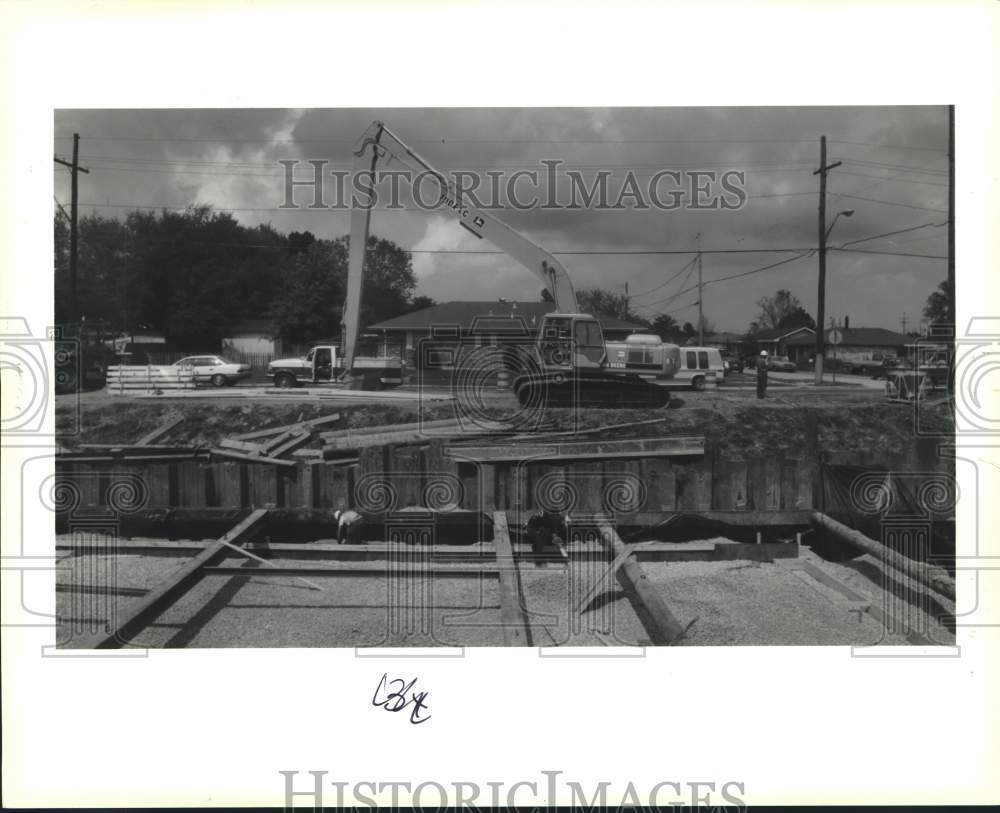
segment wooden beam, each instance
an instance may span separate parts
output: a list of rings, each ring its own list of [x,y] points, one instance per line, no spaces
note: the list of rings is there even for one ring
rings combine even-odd
[[[884,562],[906,576],[914,579],[954,601],[956,597],[955,583],[944,569],[911,559],[894,551],[882,544],[820,512],[814,512],[811,516],[812,523],[818,529]]]
[[[263,453],[263,445],[230,438],[224,438],[219,443],[220,448],[229,449],[238,451],[253,455],[259,455]]]
[[[143,600],[138,602],[113,625],[109,624],[104,632],[85,637],[71,644],[69,648],[82,649],[119,648],[127,643],[167,608],[201,579],[205,567],[216,563],[229,554],[229,544],[243,544],[250,537],[260,531],[268,514],[267,509],[257,509],[214,543],[186,563],[148,593]]]
[[[333,413],[333,414],[291,424],[245,433],[233,435],[231,439],[244,441],[269,437],[280,434],[284,432],[296,429],[312,428],[334,422],[340,421],[340,413]]]
[[[663,599],[652,584],[634,557],[625,555],[630,551],[606,520],[600,523],[601,540],[619,564],[615,575],[654,645],[671,645],[681,637],[685,630],[672,614]]]
[[[252,455],[221,448],[213,448],[208,450],[213,456],[258,463],[267,463],[287,467],[294,467],[298,464],[293,460],[287,460],[269,457]]]
[[[436,565],[431,567],[419,566],[391,567],[387,564],[381,567],[365,566],[357,567],[332,565],[323,567],[313,566],[272,566],[260,569],[235,566],[215,566],[203,568],[206,575],[220,575],[233,576],[238,575],[312,577],[344,577],[348,576],[389,578],[410,577],[433,578],[444,577],[459,577],[466,578],[478,576],[503,577],[503,573],[495,565],[469,566]]]
[[[480,462],[500,462],[583,459],[590,461],[594,460],[645,457],[697,456],[705,454],[705,440],[703,436],[672,437],[603,441],[568,442],[539,445],[532,443],[478,446],[451,446],[446,449],[446,455],[458,460]]]
[[[266,453],[269,456],[277,458],[296,450],[310,441],[312,436],[308,431],[297,434],[294,434],[282,443],[274,446],[269,446]]]
[[[162,437],[185,420],[185,416],[181,415],[165,423],[156,429],[150,432],[137,441],[135,445],[144,446],[152,443]]]
[[[494,519],[494,542],[496,549],[496,561],[499,568],[500,583],[499,588],[504,640],[506,646],[529,646],[527,620],[522,605],[516,575],[516,565],[513,558],[506,512],[497,510],[493,515]]]

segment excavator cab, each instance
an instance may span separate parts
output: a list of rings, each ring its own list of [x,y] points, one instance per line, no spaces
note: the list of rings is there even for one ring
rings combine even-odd
[[[544,317],[539,333],[539,351],[544,368],[549,369],[596,369],[603,366],[606,356],[606,351],[603,333],[600,324],[594,317],[583,314],[549,314]]]

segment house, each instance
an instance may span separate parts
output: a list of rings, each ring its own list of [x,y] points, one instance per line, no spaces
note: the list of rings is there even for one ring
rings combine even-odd
[[[811,328],[803,326],[795,328],[773,328],[746,335],[744,339],[744,347],[749,353],[756,354],[765,349],[770,356],[778,355],[787,357],[797,364],[806,364],[812,355],[810,348],[815,348],[815,331]]]
[[[722,331],[704,334],[704,346],[717,348],[721,351],[725,351],[734,355],[739,356],[743,355],[743,347],[745,340],[744,336],[735,333]]]
[[[836,358],[846,363],[881,362],[885,356],[905,356],[908,346],[913,344],[913,338],[884,328],[862,327],[850,327],[848,321],[844,327],[826,329],[824,337],[824,359]],[[810,340],[794,337],[787,342],[791,350],[800,351],[808,361],[815,353],[815,339]],[[837,330],[842,340],[836,345],[831,343],[830,338],[832,330]]]
[[[276,337],[276,328],[271,321],[264,319],[249,319],[237,324],[229,330],[227,334],[222,340],[222,353],[230,355],[236,362],[240,357],[253,356],[266,356],[277,357],[284,353],[281,340]]]
[[[381,334],[386,344],[402,347],[409,363],[416,363],[417,349],[422,339],[433,337],[443,365],[445,356],[450,356],[445,350],[448,346],[461,344],[473,347],[505,342],[533,343],[544,316],[556,309],[553,302],[525,302],[501,300],[497,301],[449,301],[368,326],[368,331]],[[622,340],[628,335],[646,330],[645,326],[612,317],[601,317],[600,321],[606,340]]]

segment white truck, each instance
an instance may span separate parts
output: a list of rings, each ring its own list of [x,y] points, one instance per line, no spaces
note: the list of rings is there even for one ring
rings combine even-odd
[[[272,360],[268,365],[266,373],[276,387],[287,388],[311,384],[328,384],[337,380],[344,371],[343,359],[338,356],[338,345],[316,345],[304,357]],[[401,358],[387,353],[381,356],[356,357],[353,366],[353,383],[365,389],[379,390],[401,384],[403,380],[403,364]]]

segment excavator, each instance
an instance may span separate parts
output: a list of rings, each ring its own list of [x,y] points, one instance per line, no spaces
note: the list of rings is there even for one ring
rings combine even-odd
[[[434,168],[381,122],[374,120],[358,141],[354,151],[356,172],[370,172],[373,179],[379,166],[394,160],[416,173],[438,182],[440,211],[451,213],[461,225],[478,238],[487,240],[532,272],[550,292],[555,304],[555,310],[542,318],[530,369],[515,376],[510,384],[521,406],[563,407],[656,408],[666,406],[670,398],[669,391],[638,376],[609,367],[602,326],[595,317],[581,312],[570,276],[556,258],[487,211],[475,207],[462,200],[444,174]],[[352,207],[347,288],[342,320],[342,335],[345,378],[350,379],[356,368],[363,271],[368,240],[371,206]]]

